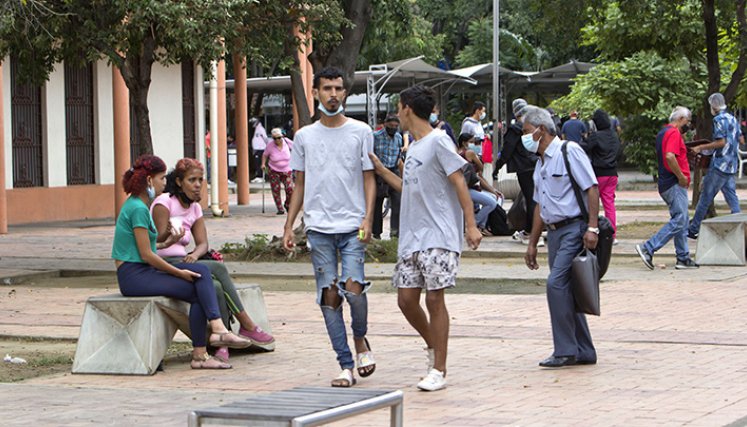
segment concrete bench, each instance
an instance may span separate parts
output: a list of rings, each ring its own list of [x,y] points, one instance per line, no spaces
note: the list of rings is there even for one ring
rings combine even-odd
[[[90,297],[85,306],[72,372],[77,373],[147,375],[154,375],[178,329],[190,337],[188,317],[190,305],[185,302],[165,297],[125,297],[119,294]],[[262,292],[259,285],[252,284],[237,287],[238,294],[247,312],[257,324],[269,333],[272,333]],[[274,343],[258,347],[268,351],[274,350]],[[238,322],[233,322],[234,332],[238,332]]]
[[[703,265],[746,265],[746,254],[747,214],[738,213],[720,216],[704,220],[701,224],[697,245],[696,262]]]
[[[378,409],[390,407],[390,427],[399,427],[403,426],[403,392],[399,390],[394,391],[350,388],[351,389],[330,388],[301,387],[255,397],[216,408],[197,410],[190,413],[187,424],[191,427],[202,426],[203,421],[224,425],[281,426],[293,427],[310,426],[318,426]]]

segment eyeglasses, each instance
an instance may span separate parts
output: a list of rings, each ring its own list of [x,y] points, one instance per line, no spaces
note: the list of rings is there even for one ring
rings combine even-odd
[[[283,138],[281,137],[273,137],[274,140],[280,140]]]

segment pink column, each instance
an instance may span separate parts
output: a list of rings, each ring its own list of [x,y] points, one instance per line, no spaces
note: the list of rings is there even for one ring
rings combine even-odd
[[[114,188],[115,194],[115,218],[118,216],[119,212],[127,197],[122,185],[123,174],[129,169],[131,164],[130,153],[130,125],[129,102],[129,92],[120,71],[116,66],[112,66],[113,121],[114,135],[114,164],[115,184]]]
[[[8,230],[7,204],[5,178],[5,171],[6,169],[4,153],[4,128],[3,117],[3,80],[2,65],[0,62],[0,234],[7,234]]]
[[[220,136],[217,144],[212,140],[213,154],[212,161],[217,161],[219,168],[219,207],[223,212],[224,217],[229,215],[228,192],[228,179],[227,174],[228,170],[227,147],[227,114],[226,95],[225,60],[218,61],[217,71],[218,87],[218,131]]]
[[[233,55],[234,73],[234,92],[236,99],[235,119],[237,154],[237,171],[236,180],[238,205],[245,205],[249,203],[250,192],[249,191],[249,153],[248,130],[248,114],[246,58],[241,58],[237,55]]]

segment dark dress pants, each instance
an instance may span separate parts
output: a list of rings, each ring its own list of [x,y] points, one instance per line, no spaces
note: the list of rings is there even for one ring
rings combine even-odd
[[[389,213],[390,217],[390,227],[392,236],[398,236],[401,193],[394,190],[379,177],[377,175],[377,192],[375,202],[373,223],[372,226],[372,235],[381,236],[383,229],[383,217],[382,212],[384,199],[389,196],[390,209]],[[399,176],[399,170],[395,167],[388,169]]]
[[[588,361],[596,361],[596,353],[584,314],[576,313],[571,286],[571,269],[572,259],[583,249],[583,237],[588,226],[585,221],[576,221],[559,229],[548,231],[548,255],[550,271],[547,281],[547,297],[551,321],[554,346],[554,357],[575,356],[577,360]]]
[[[531,233],[534,210],[535,210],[535,202],[533,198],[534,194],[534,190],[533,169],[528,171],[518,172],[517,175],[519,185],[526,204],[526,225],[524,230],[527,234]]]

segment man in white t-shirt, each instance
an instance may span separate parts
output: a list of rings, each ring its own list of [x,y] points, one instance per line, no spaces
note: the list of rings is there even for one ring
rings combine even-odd
[[[283,243],[287,251],[293,247],[293,224],[301,208],[316,279],[317,301],[321,308],[330,340],[342,371],[330,384],[334,387],[351,387],[356,381],[352,371],[355,366],[348,343],[342,309],[343,298],[349,303],[358,374],[362,377],[371,376],[376,366],[371,349],[366,339],[368,310],[366,292],[369,285],[364,276],[365,243],[370,242],[376,189],[375,176],[368,153],[373,151],[373,133],[367,124],[344,116],[343,105],[346,94],[341,70],[329,67],[316,74],[313,83],[313,93],[319,104],[322,119],[296,132],[290,164],[296,175],[295,187],[284,229]],[[338,277],[338,255],[341,261],[341,276]]]
[[[482,141],[485,137],[485,133],[481,122],[486,118],[486,105],[480,101],[475,101],[472,108],[472,113],[463,120],[460,134],[468,133],[474,135],[476,140]]]
[[[409,145],[402,179],[391,172],[371,153],[376,171],[393,189],[401,191],[400,234],[398,248],[398,260],[392,280],[394,286],[398,288],[398,303],[405,317],[426,342],[428,355],[428,375],[416,385],[423,391],[433,391],[446,388],[446,361],[448,342],[449,318],[444,298],[444,290],[455,286],[455,282],[466,222],[466,237],[468,245],[474,250],[478,247],[482,237],[474,219],[473,204],[461,169],[467,163],[456,151],[452,140],[443,130],[430,128],[429,117],[435,105],[435,92],[420,84],[400,92],[399,115],[402,129],[411,133],[416,141]],[[425,288],[428,317],[420,306],[420,295]]]

